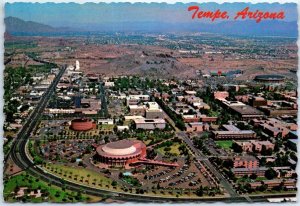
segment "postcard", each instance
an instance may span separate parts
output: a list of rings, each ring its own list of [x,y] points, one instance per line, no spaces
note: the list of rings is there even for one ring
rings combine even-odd
[[[202,2],[164,2],[160,3],[126,2],[78,2],[64,3],[24,1],[3,3],[5,31],[4,35],[3,106],[4,119],[3,128],[3,198],[6,203],[97,203],[196,203],[221,202],[226,203],[295,202],[297,191],[297,106],[298,34],[298,12],[296,3]]]

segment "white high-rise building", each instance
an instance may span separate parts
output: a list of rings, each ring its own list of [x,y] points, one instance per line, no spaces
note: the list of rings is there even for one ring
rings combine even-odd
[[[75,69],[76,71],[80,70],[80,65],[78,60],[76,60],[76,65]]]

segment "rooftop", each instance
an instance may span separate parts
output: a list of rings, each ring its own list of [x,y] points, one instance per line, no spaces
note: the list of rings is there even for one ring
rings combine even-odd
[[[265,171],[269,169],[266,167],[258,167],[256,168],[236,168],[230,169],[234,172],[243,172],[250,171],[248,172],[253,171]]]
[[[248,105],[243,105],[245,106],[230,106],[230,108],[239,113],[242,115],[263,115],[263,112],[260,111]]]
[[[155,123],[156,124],[161,123],[159,124],[166,123],[164,119],[134,119],[134,122],[137,124],[147,124],[147,123],[151,124]]]

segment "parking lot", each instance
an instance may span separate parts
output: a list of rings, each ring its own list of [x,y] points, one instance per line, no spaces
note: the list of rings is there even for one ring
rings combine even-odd
[[[214,187],[206,177],[207,175],[200,171],[197,167],[193,162],[188,163],[184,158],[178,158],[178,163],[180,166],[175,168],[157,167],[151,170],[147,171],[145,175],[137,175],[139,180],[143,185],[147,185],[148,188],[155,187],[159,186],[160,187],[168,189],[198,189],[201,185],[204,187]]]
[[[73,163],[80,159],[83,155],[92,151],[92,145],[96,143],[96,140],[92,139],[87,139],[89,140],[60,140],[49,142],[46,144],[41,145],[41,150],[44,157],[52,161],[59,160],[67,160]]]

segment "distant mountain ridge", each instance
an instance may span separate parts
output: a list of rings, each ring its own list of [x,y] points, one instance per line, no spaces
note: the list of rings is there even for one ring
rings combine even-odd
[[[56,30],[55,28],[48,25],[43,24],[31,21],[24,21],[18,18],[14,17],[8,17],[4,19],[4,20],[6,27],[6,31],[10,33],[21,32],[55,32]]]
[[[35,35],[44,34],[50,36],[54,34],[72,33],[74,34],[79,33],[100,32],[207,32],[225,34],[233,35],[258,36],[279,36],[298,37],[298,27],[296,21],[290,22],[272,20],[264,21],[257,23],[251,20],[239,21],[225,21],[213,24],[196,21],[189,23],[177,23],[155,22],[123,22],[91,24],[86,24],[78,25],[79,29],[64,27],[66,28],[59,28],[31,21],[27,21],[14,17],[5,18],[6,31],[14,35]]]

